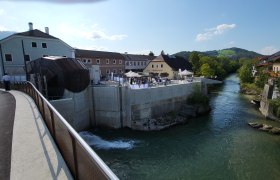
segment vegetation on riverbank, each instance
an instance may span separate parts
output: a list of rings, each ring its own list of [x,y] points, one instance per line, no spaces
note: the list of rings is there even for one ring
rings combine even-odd
[[[197,52],[192,52],[189,58],[190,63],[192,64],[195,75],[199,76],[212,77],[216,77],[221,79],[225,78],[228,74],[235,72],[239,68],[239,64],[238,61],[234,60],[230,60],[229,58],[223,57],[208,56],[201,54]]]

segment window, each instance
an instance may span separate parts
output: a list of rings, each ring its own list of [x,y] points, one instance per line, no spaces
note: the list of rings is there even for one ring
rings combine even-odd
[[[106,73],[109,74],[110,74],[110,69],[106,69]]]
[[[116,60],[114,58],[113,63],[114,64],[116,64]]]
[[[83,62],[86,63],[87,61],[87,59],[83,59]]]
[[[6,61],[12,61],[12,55],[10,54],[5,54],[5,57]]]
[[[43,55],[43,57],[47,57],[49,55]]]
[[[62,56],[66,58],[68,56]]]
[[[161,64],[161,68],[163,68],[163,64]]]
[[[36,42],[32,42],[32,47],[37,47],[37,43]]]
[[[26,61],[30,61],[30,56],[28,55],[24,55],[24,60]]]
[[[106,64],[109,64],[109,59],[106,59]]]
[[[139,65],[137,66],[140,66],[140,62],[136,63]]]
[[[129,66],[129,62],[126,62],[126,66]]]
[[[42,48],[47,48],[47,43],[42,43]]]
[[[154,65],[152,63],[152,68],[154,68]]]
[[[132,66],[132,62],[128,62],[130,63],[130,66]]]
[[[141,66],[143,66],[143,64],[145,63],[141,62]]]
[[[123,72],[122,69],[119,69],[119,73],[122,73]]]
[[[134,66],[136,66],[136,62],[134,62]]]
[[[87,63],[91,63],[92,62],[90,58],[89,60],[88,58]]]
[[[119,60],[119,64],[122,64],[122,60]]]
[[[113,73],[116,74],[117,72],[116,68],[115,70],[114,68]]]
[[[96,59],[96,64],[100,64],[100,59]]]

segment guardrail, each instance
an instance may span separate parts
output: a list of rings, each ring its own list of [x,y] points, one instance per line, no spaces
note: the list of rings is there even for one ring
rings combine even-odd
[[[32,97],[38,108],[49,130],[61,153],[64,159],[74,178],[75,179],[91,180],[92,179],[118,179],[117,177],[101,159],[91,148],[79,135],[71,126],[60,114],[43,96],[30,82],[21,82],[17,83],[11,83],[11,89],[20,91],[24,92]],[[5,87],[1,81],[0,88]]]

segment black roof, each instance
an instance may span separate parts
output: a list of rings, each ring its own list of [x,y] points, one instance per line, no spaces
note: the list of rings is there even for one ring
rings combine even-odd
[[[77,58],[102,58],[119,59],[125,59],[120,53],[112,52],[99,51],[89,50],[76,49],[75,52],[76,59]]]
[[[192,66],[187,59],[180,57],[176,56],[178,57],[166,55],[161,55],[166,63],[174,70],[177,71],[180,69],[183,71],[184,70],[192,71]]]
[[[124,55],[126,61],[143,61],[152,60],[156,58],[156,56],[142,55],[127,54],[123,54],[123,57]]]
[[[280,51],[277,52],[267,57],[267,60],[271,62],[274,62],[279,60],[280,58]]]
[[[59,39],[55,37],[41,31],[37,29],[33,30],[32,30],[24,32],[13,34],[16,35],[24,36],[35,37],[43,38],[54,39]]]

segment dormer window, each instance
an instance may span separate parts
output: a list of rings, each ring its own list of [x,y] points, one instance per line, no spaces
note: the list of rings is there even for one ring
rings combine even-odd
[[[37,47],[37,43],[36,42],[32,42],[32,47],[36,48]]]

